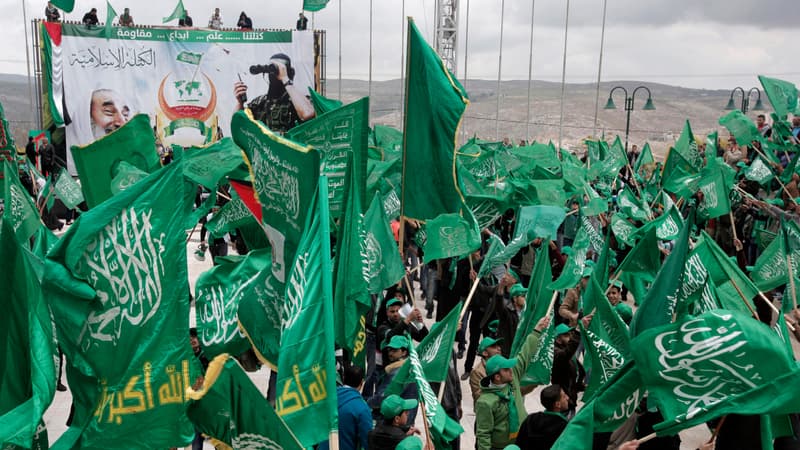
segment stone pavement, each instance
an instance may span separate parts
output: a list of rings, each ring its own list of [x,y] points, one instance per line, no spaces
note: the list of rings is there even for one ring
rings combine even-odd
[[[71,402],[71,394],[69,390],[65,392],[56,392],[55,399],[45,414],[45,420],[48,430],[50,443],[53,443],[66,429],[65,422],[68,416]],[[465,431],[461,438],[461,449],[474,449],[474,426],[475,418],[469,385],[467,381],[461,381],[463,397],[462,403],[463,413],[461,424]],[[192,256],[199,243],[199,228],[193,235],[187,247],[187,255],[189,270],[190,286],[194,293],[194,283],[200,274],[212,266],[209,254],[203,262],[197,260]],[[682,449],[694,449],[710,437],[710,433],[705,426],[698,426],[681,433]],[[266,394],[269,369],[263,368],[257,372],[249,373],[251,379],[265,396]],[[540,387],[525,397],[525,409],[530,413],[543,410],[539,400],[539,393],[542,387]],[[419,300],[419,291],[414,284],[417,295],[416,306],[424,312],[424,301]],[[417,416],[416,428],[423,429],[420,415]],[[800,345],[793,341],[796,354],[800,354]],[[193,327],[195,320],[192,309],[190,322]],[[463,360],[459,360],[459,374],[463,369]],[[426,318],[425,323],[430,327],[433,321]],[[213,449],[207,442],[204,449]],[[62,380],[66,384],[66,375]]]

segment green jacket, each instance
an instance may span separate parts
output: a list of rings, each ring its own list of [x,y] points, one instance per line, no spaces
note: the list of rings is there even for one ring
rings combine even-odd
[[[490,386],[490,380],[488,376],[481,380],[481,394],[475,404],[476,424],[476,450],[502,449],[515,441],[519,426],[527,416],[518,380],[526,373],[529,362],[536,351],[539,343],[539,332],[535,330],[527,338],[516,357],[517,363],[513,370],[513,381],[502,388]],[[512,394],[517,408],[517,429],[510,430],[509,405]]]

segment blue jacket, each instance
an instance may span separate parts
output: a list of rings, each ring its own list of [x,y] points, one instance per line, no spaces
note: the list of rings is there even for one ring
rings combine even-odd
[[[347,450],[368,449],[368,434],[373,428],[372,414],[370,408],[357,390],[347,386],[337,386],[338,407],[339,450]],[[328,440],[320,444],[319,450],[329,450],[329,445]]]

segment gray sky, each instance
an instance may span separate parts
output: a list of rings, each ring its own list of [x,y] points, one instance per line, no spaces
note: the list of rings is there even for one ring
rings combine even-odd
[[[800,21],[795,0],[609,0],[603,73],[603,80],[635,80],[664,83],[689,87],[729,89],[738,85],[745,87],[758,86],[757,74],[765,74],[800,84],[800,67],[796,53]],[[504,79],[528,79],[531,4],[535,2],[534,37],[534,78],[560,82],[564,36],[565,0],[505,0],[505,29],[502,70]],[[500,4],[502,0],[461,0],[458,78],[464,77],[466,3],[470,1],[468,56],[468,74],[470,78],[496,79],[500,33]],[[603,0],[571,0],[567,66],[567,82],[595,82],[597,77]],[[303,1],[183,0],[196,25],[205,25],[214,6],[221,6],[226,25],[233,26],[243,10],[252,18],[255,26],[276,28],[293,26]],[[402,0],[374,0],[373,79],[382,80],[401,77]],[[342,77],[367,79],[369,66],[369,0],[342,0]],[[0,73],[26,73],[21,0],[0,0],[0,38],[4,44],[0,60]],[[314,15],[315,27],[327,30],[328,78],[338,77],[338,26],[339,0],[332,0],[326,9]],[[174,7],[174,0],[111,0],[118,13],[128,6],[136,22],[142,24],[158,24]],[[418,26],[430,41],[433,33],[434,0],[406,0],[405,14],[414,16]],[[76,8],[67,19],[78,20],[92,7],[97,7],[101,21],[105,18],[105,0],[75,0]],[[42,17],[46,1],[27,0],[28,17]]]

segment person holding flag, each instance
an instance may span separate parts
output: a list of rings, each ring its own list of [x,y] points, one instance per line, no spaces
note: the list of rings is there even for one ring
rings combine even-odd
[[[397,395],[390,395],[381,402],[380,409],[381,417],[373,430],[369,432],[368,443],[369,450],[395,450],[400,443],[410,436],[417,434],[421,432],[412,426],[408,426],[409,420],[409,410],[415,411],[418,405],[418,401],[414,399],[404,399]]]
[[[478,366],[474,368],[470,374],[469,381],[473,399],[473,402],[476,403],[481,394],[480,382],[487,375],[485,362],[494,355],[502,354],[502,349],[501,345],[502,339],[496,339],[487,336],[482,339],[478,348],[478,352],[482,358],[482,359]]]

